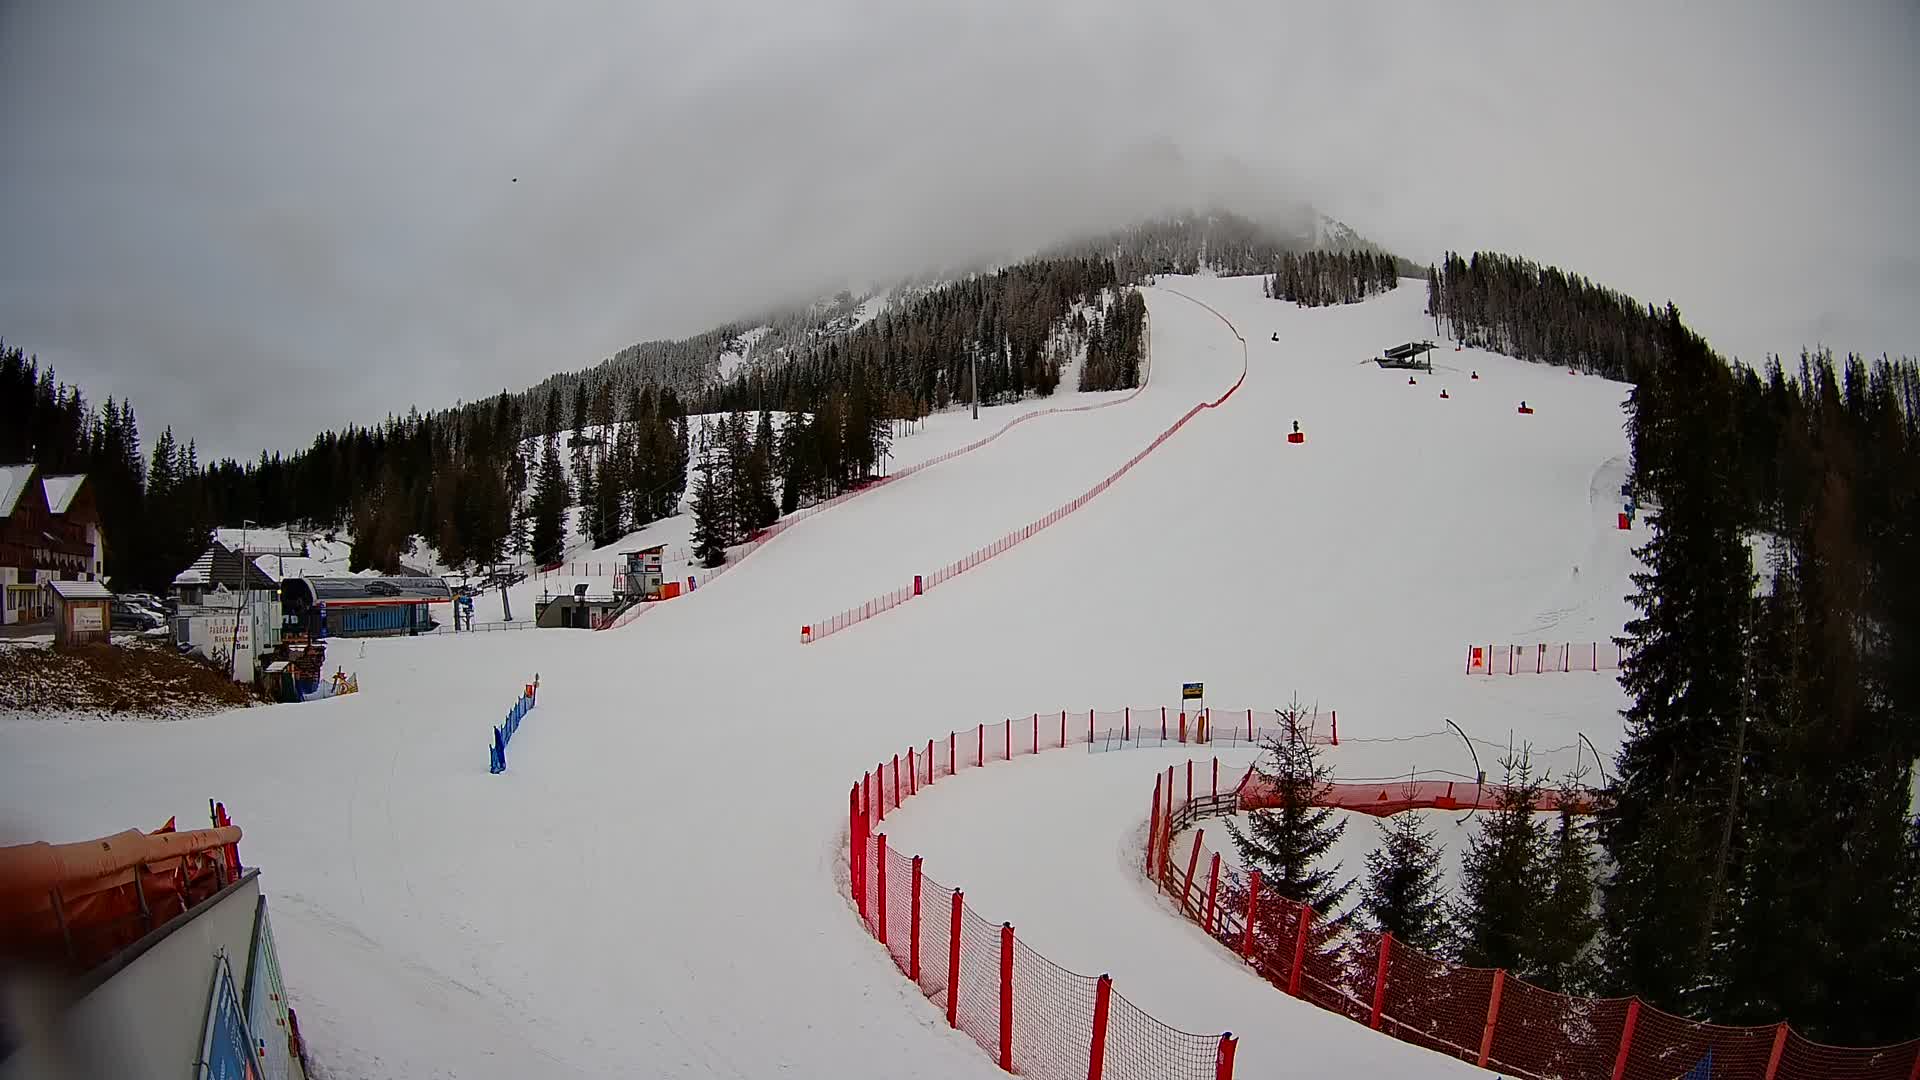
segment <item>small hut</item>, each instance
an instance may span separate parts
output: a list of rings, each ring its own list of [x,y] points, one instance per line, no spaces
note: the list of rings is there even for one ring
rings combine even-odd
[[[50,593],[56,646],[66,646],[110,641],[112,593],[99,581],[48,581],[45,586]]]

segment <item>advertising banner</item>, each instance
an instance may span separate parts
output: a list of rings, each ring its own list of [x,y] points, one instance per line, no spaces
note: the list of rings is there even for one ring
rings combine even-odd
[[[254,1062],[254,1046],[225,951],[217,957],[201,1052],[196,1075],[203,1080],[261,1080],[261,1075]]]

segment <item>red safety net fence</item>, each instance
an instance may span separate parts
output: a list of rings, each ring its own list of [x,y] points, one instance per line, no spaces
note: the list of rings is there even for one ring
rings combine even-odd
[[[925,575],[916,575],[911,584],[801,627],[801,643],[813,643],[894,608],[1016,547],[1072,514],[1100,495],[1202,412],[1223,405],[1244,382],[1246,376],[1245,345],[1242,338],[1243,369],[1236,381],[1217,400],[1198,402],[1127,461],[1082,494],[1045,515],[956,560]],[[1064,411],[1078,411],[1118,403],[1111,402]],[[1194,299],[1225,322],[1225,317],[1209,306]]]
[[[1460,967],[1397,941],[1390,935],[1348,925],[1330,925],[1310,907],[1262,891],[1258,872],[1245,873],[1207,842],[1202,819],[1248,809],[1241,783],[1197,794],[1173,766],[1157,777],[1143,868],[1188,918],[1284,992],[1410,1043],[1526,1080],[1676,1080],[1711,1056],[1711,1080],[1920,1080],[1920,1039],[1884,1047],[1852,1048],[1815,1044],[1784,1024],[1744,1028],[1698,1022],[1665,1013],[1634,998],[1583,998],[1550,992],[1496,969]]]
[[[1109,976],[1088,976],[1060,967],[1019,940],[1012,924],[987,919],[968,906],[961,890],[942,885],[925,874],[922,857],[904,855],[888,846],[883,819],[919,790],[959,771],[1042,751],[1089,744],[1095,710],[1041,714],[953,732],[880,763],[854,784],[849,794],[849,887],[862,921],[901,970],[943,1012],[948,1025],[971,1036],[1004,1071],[1028,1077],[1091,1080],[1107,1077],[1146,1080],[1231,1080],[1237,1042],[1231,1034],[1189,1033],[1160,1022],[1120,995]]]
[[[1611,642],[1588,642],[1584,643],[1550,643],[1468,646],[1465,669],[1469,675],[1505,675],[1613,671],[1619,670],[1627,654],[1624,646]]]

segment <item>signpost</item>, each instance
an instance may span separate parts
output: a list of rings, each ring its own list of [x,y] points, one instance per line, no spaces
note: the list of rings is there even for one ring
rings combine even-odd
[[[254,1047],[225,950],[216,956],[213,984],[211,989],[200,1059],[196,1064],[196,1080],[262,1080],[254,1059]]]

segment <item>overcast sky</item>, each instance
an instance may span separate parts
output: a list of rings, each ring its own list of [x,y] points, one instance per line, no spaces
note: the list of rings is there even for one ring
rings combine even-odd
[[[1825,3],[1209,3],[969,1],[937,15],[912,2],[241,4],[0,0],[0,337],[36,352],[95,399],[131,395],[149,439],[167,424],[223,455],[302,446],[321,428],[518,388],[645,338],[681,336],[800,293],[1028,247],[1174,205],[1214,202],[1255,212],[1304,199],[1412,259],[1488,247],[1559,264],[1649,300],[1672,299],[1722,350],[1746,357],[1813,344],[1920,355],[1920,15],[1911,1]]]

